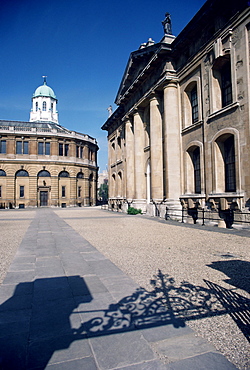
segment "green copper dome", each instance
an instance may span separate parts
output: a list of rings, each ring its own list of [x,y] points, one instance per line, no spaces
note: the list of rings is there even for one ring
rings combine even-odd
[[[33,93],[33,97],[40,97],[38,96],[50,97],[54,99],[56,99],[56,96],[53,90],[53,89],[48,86],[47,85],[45,80],[44,83],[44,84],[40,86],[36,89],[34,95]]]

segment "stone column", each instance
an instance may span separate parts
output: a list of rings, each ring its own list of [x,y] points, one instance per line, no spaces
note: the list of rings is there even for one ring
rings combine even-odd
[[[135,182],[134,159],[134,137],[133,126],[130,120],[128,118],[125,122],[126,152],[126,198],[129,202],[135,198],[135,187],[134,180]]]
[[[138,110],[134,113],[134,156],[135,160],[134,164],[135,174],[135,197],[136,201],[140,207],[142,203],[146,203],[146,196],[145,192],[146,188],[145,181],[145,175],[144,152],[144,126],[142,118],[143,112],[144,111]]]
[[[176,82],[169,82],[164,88],[164,153],[165,175],[165,195],[167,199],[172,200],[179,201],[179,197],[181,193],[181,153],[180,122],[179,112],[178,95],[178,90]]]
[[[163,159],[162,136],[162,120],[161,113],[159,107],[159,102],[155,94],[150,100],[150,152],[151,174],[151,197],[154,201],[158,202],[163,200]]]

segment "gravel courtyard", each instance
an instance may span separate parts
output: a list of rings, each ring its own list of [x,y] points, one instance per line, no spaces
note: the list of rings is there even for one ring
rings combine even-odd
[[[210,288],[205,281],[217,286],[224,295],[228,292],[237,300],[241,297],[249,298],[250,230],[249,237],[230,234],[230,230],[225,233],[212,232],[201,228],[184,227],[177,223],[158,222],[153,219],[143,216],[131,216],[101,210],[97,207],[93,208],[55,209],[54,212],[71,226],[75,230],[139,284],[150,291],[153,290],[152,282],[160,269],[162,274],[174,279],[170,281],[175,287],[179,287],[183,281],[202,292]],[[215,312],[208,317],[188,320],[186,324],[195,329],[197,333],[208,340],[232,362],[240,369],[250,369],[250,344],[236,323],[238,315],[235,320],[228,314],[219,315]],[[0,242],[0,284],[5,276],[9,265],[30,223],[36,214],[36,210],[7,210],[0,212],[1,235]],[[249,314],[244,313],[242,319],[246,325],[250,325]]]
[[[249,290],[241,289],[225,281],[238,274],[240,287],[249,288],[250,270],[247,276],[242,276],[246,271],[232,271],[228,267],[228,275],[216,269],[209,267],[214,261],[228,261],[232,260],[250,262],[250,238],[233,235],[229,231],[225,234],[197,229],[183,227],[177,223],[173,224],[162,223],[143,216],[131,216],[100,210],[96,207],[87,209],[59,210],[55,213],[61,217],[73,228],[133,279],[144,288],[152,290],[151,279],[160,271],[175,279],[177,287],[183,280],[196,286],[208,288],[203,279],[210,281],[245,297],[249,298]],[[232,318],[228,315],[223,315],[188,321],[187,324],[209,341],[232,362],[241,369],[250,369],[250,344]]]

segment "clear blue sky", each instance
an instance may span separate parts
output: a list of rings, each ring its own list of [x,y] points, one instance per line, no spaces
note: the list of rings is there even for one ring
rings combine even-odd
[[[116,108],[114,102],[124,70],[131,52],[138,49],[141,43],[146,42],[150,36],[155,42],[159,42],[163,35],[162,21],[166,12],[171,13],[173,33],[176,37],[205,2],[204,0],[177,0],[173,1],[159,0],[146,0],[140,1],[132,0],[120,1],[108,0],[104,1],[90,0],[0,0],[0,79],[1,83],[0,94],[0,119],[28,121],[31,107],[31,97],[37,87],[43,83],[42,75],[48,76],[47,81],[48,85],[53,88],[58,99],[59,123],[66,128],[87,134],[96,138],[100,148],[98,158],[98,163],[101,171],[105,169],[107,161],[107,150],[106,131],[102,131],[101,127],[108,117],[107,107],[111,105]]]

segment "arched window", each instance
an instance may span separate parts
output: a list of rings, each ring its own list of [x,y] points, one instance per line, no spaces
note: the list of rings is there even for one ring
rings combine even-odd
[[[231,71],[231,66],[229,62],[222,67],[220,72],[221,74],[221,85],[222,103],[222,107],[224,107],[232,103],[232,90]]]
[[[194,189],[195,193],[200,194],[201,192],[201,180],[200,161],[200,148],[198,147],[196,147],[192,153],[193,166],[194,170]]]
[[[216,192],[236,192],[236,171],[235,148],[235,143],[234,139],[235,139],[234,135],[230,134],[225,134],[221,136],[216,140],[215,150],[216,168],[215,167],[216,175]]]
[[[184,118],[185,122],[184,126],[186,127],[196,123],[199,121],[199,108],[198,89],[197,82],[195,81],[191,81],[185,89],[184,98]]]
[[[213,108],[213,112],[227,106],[233,102],[232,93],[232,85],[231,68],[231,64],[230,57],[228,54],[227,56],[223,56],[216,59],[213,66],[212,73],[213,78],[212,82]]]
[[[187,150],[186,164],[185,168],[186,174],[186,183],[185,192],[193,194],[193,193],[197,194],[201,194],[201,187],[202,189],[201,182],[202,184],[201,177],[201,150],[200,146],[194,145]]]
[[[78,180],[79,179],[84,178],[84,174],[81,172],[80,171],[77,175]]]
[[[192,90],[191,89],[190,96],[192,112],[192,123],[194,123],[198,122],[198,99],[197,90],[197,86],[196,84]]]
[[[66,171],[61,171],[58,176],[61,177],[69,177],[69,173]]]
[[[225,191],[228,192],[232,192],[236,191],[236,186],[235,165],[235,155],[234,140],[234,136],[230,136],[229,138],[224,141],[224,152],[225,172]]]
[[[111,152],[111,163],[114,163],[116,160],[115,144],[114,142],[113,142],[111,145],[111,149],[112,147]]]
[[[4,170],[0,169],[0,176],[6,176],[6,172]]]
[[[28,177],[29,175],[27,171],[22,169],[16,172],[16,177]]]
[[[50,177],[51,176],[49,172],[46,170],[42,170],[36,175],[39,177]]]
[[[45,111],[46,111],[47,106],[46,105],[46,101],[43,101],[42,110]]]
[[[116,193],[115,195],[116,181],[116,175],[114,174],[112,174],[111,189],[111,197],[115,197]]]
[[[116,195],[121,197],[123,195],[122,192],[122,173],[120,172],[119,171],[118,176],[117,192],[118,194]]]

